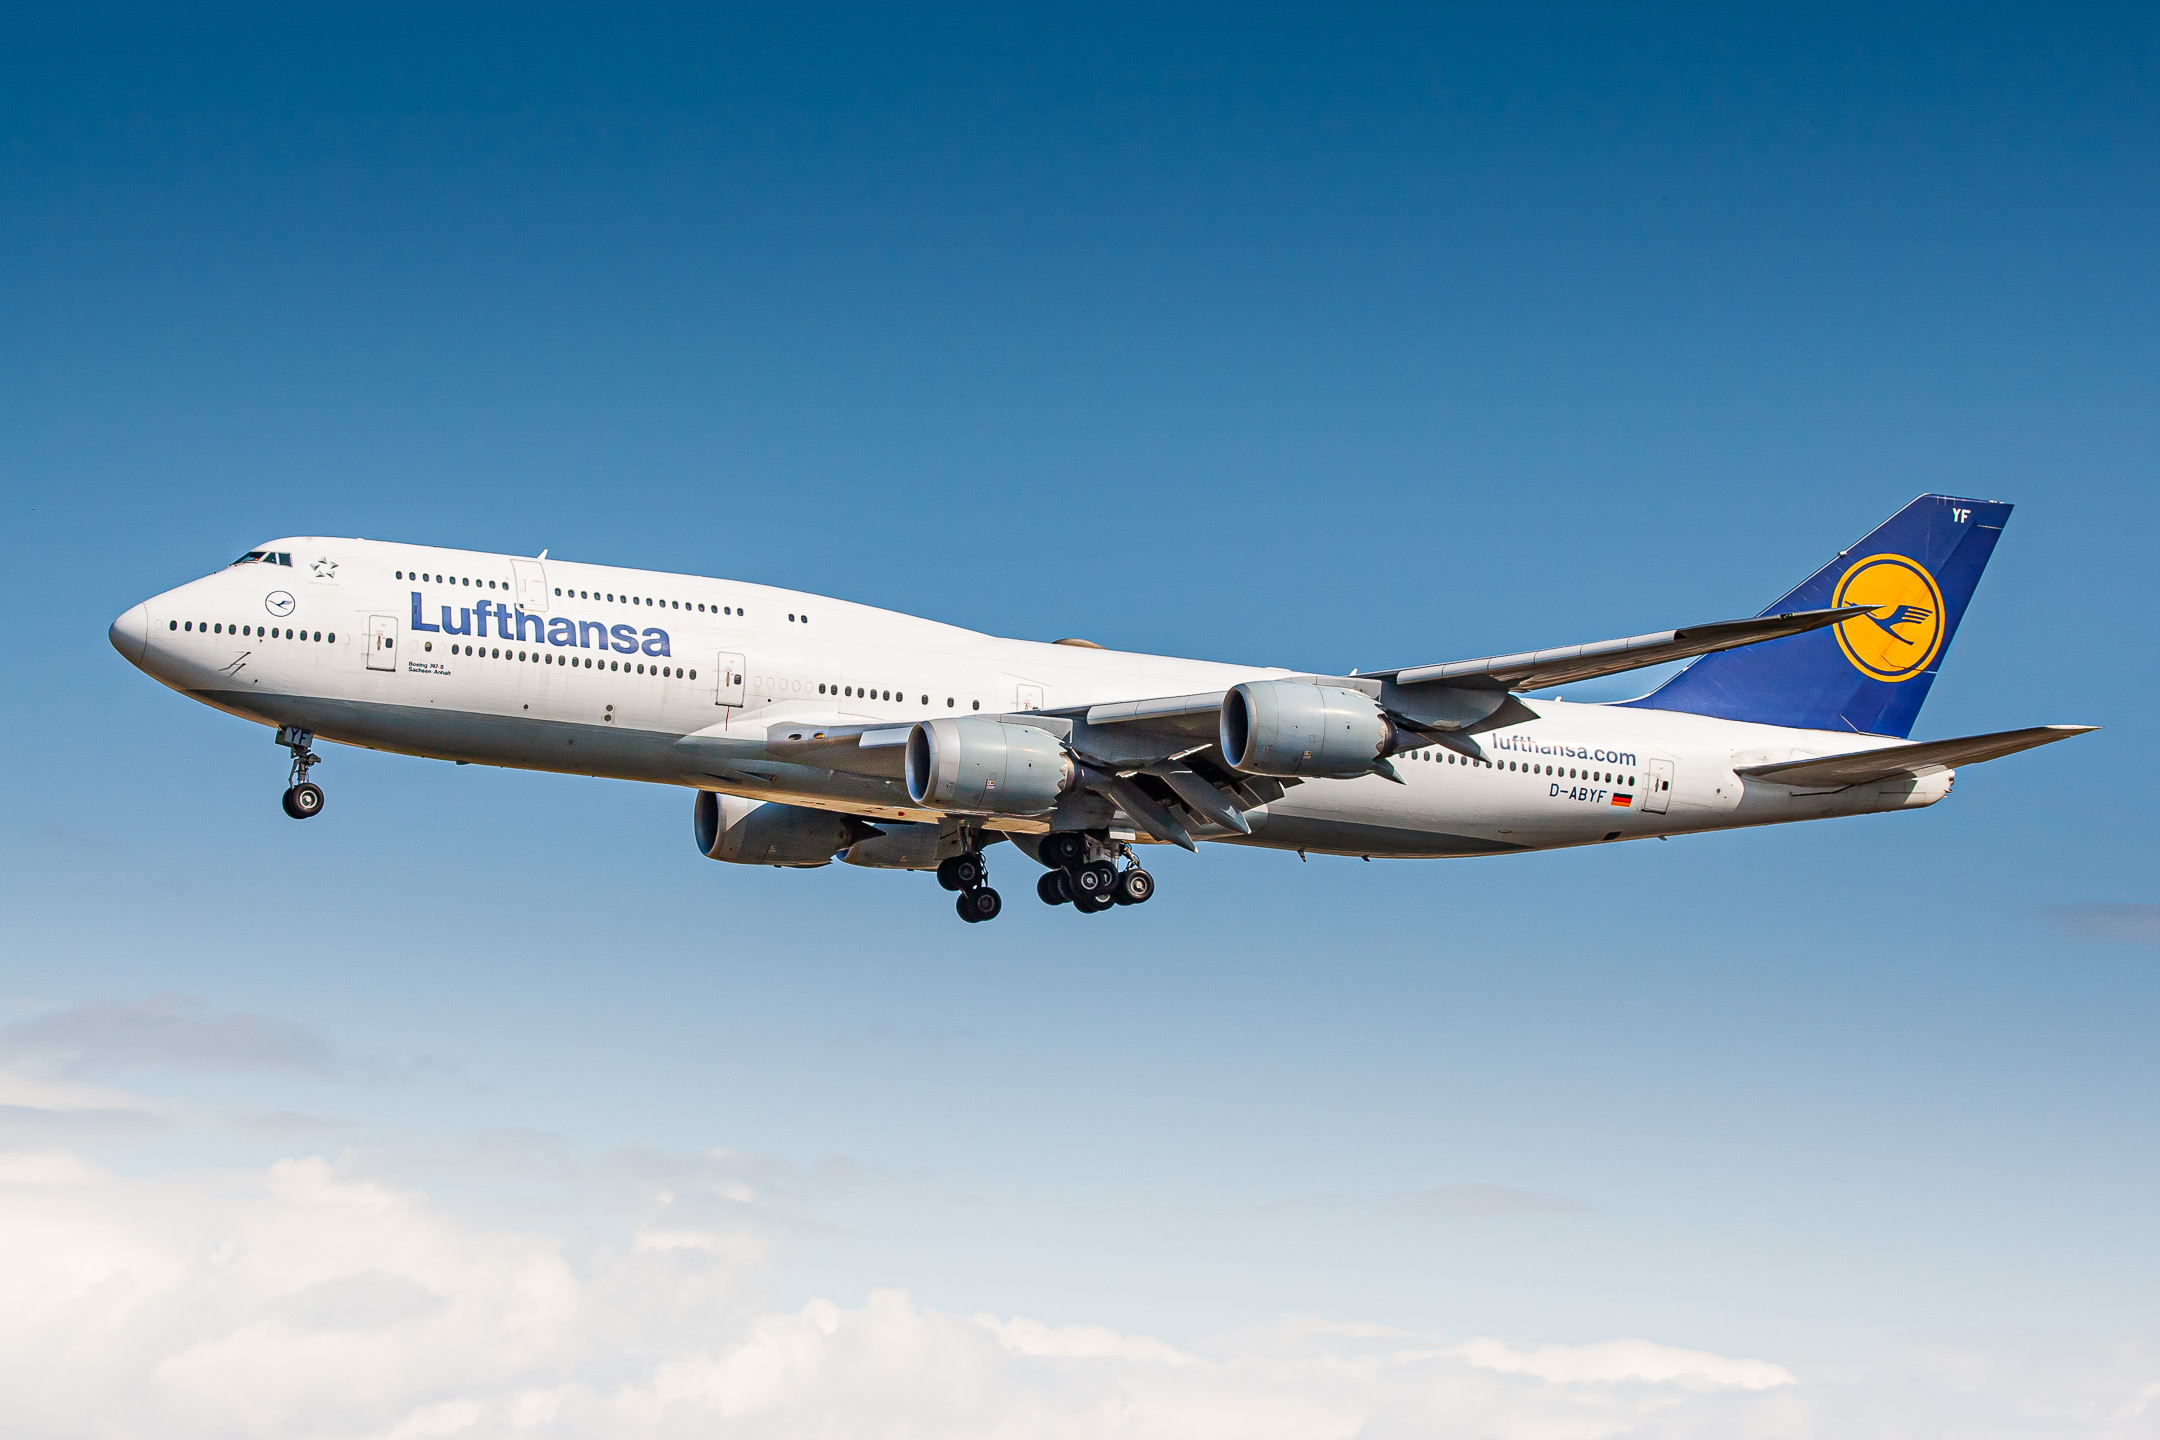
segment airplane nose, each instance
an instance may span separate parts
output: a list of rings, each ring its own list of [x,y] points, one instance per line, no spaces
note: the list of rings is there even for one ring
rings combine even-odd
[[[132,664],[141,665],[146,653],[148,637],[147,611],[144,605],[137,604],[118,617],[109,627],[108,636],[115,649]]]

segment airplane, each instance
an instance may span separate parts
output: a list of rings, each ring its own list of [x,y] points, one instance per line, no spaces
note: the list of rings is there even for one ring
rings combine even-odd
[[[224,568],[131,607],[110,626],[110,640],[127,660],[189,698],[268,727],[291,756],[284,812],[301,820],[323,812],[316,740],[441,760],[659,783],[693,790],[694,843],[712,860],[796,868],[848,864],[933,873],[971,924],[1000,914],[985,852],[1001,840],[1041,867],[1037,897],[1090,914],[1147,902],[1157,888],[1134,847],[1220,843],[1371,859],[1490,856],[1931,806],[1951,792],[1956,769],[2096,729],[2062,724],[1915,743],[1913,725],[2012,506],[1930,493],[1919,497],[1756,616],[1563,647],[1335,675],[1113,651],[1083,639],[1011,640],[862,604],[741,581],[361,539],[296,537],[263,543]],[[1587,704],[1529,694],[1678,660],[1691,662],[1639,699]]]

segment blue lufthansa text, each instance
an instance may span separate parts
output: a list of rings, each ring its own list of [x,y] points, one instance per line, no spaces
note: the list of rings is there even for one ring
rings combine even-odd
[[[548,618],[485,599],[470,607],[457,607],[439,606],[440,625],[426,622],[422,592],[411,593],[411,630],[421,632],[488,637],[491,619],[496,627],[496,639],[517,642],[544,643],[559,647],[610,650],[624,655],[640,653],[656,657],[671,657],[670,639],[666,630],[650,626],[641,631],[627,624],[608,625],[598,621],[575,621],[567,617]]]

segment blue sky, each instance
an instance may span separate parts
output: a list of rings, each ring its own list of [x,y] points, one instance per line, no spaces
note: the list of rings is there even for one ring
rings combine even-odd
[[[926,1411],[829,1347],[854,1332],[984,1344],[978,1312],[1053,1328],[1063,1355],[1146,1368],[1144,1338],[1215,1365],[1191,1415],[1244,1415],[1243,1364],[1335,1352],[1295,1315],[1457,1344],[1662,1346],[1638,1380],[1685,1351],[1779,1367],[1791,1381],[1703,1380],[1688,1405],[1762,1400],[1762,1433],[1931,1433],[1957,1387],[1913,1355],[1980,1357],[1986,1420],[2014,1402],[2076,1434],[2067,1394],[2129,1397],[2160,1378],[2153,1026],[2160,929],[2143,763],[2151,748],[2160,144],[2154,20],[2141,10],[1523,11],[1174,9],[1086,12],[68,11],[0,21],[1,593],[20,633],[0,785],[0,1139],[8,1185],[64,1185],[109,1225],[21,1325],[71,1324],[113,1254],[165,1254],[184,1318],[137,1323],[100,1372],[21,1360],[60,1432],[99,1394],[116,1424],[236,1434],[208,1354],[260,1375],[270,1335],[339,1334],[389,1377],[369,1399],[262,1397],[248,1424],[366,1434],[469,1400],[484,1432],[535,1393],[577,1390],[558,1423],[620,1433],[639,1354],[748,1355],[775,1325],[825,1337],[823,1383],[756,1413],[775,1430],[974,1432],[1025,1392],[1047,1434],[1093,1423],[1004,1330],[998,1384]],[[1329,670],[1442,660],[1749,614],[1924,489],[2019,505],[1916,734],[2097,722],[2099,735],[1965,772],[1951,801],[1923,813],[1500,861],[1370,865],[1218,850],[1158,860],[1159,901],[1095,921],[1018,903],[993,927],[962,927],[923,876],[717,867],[694,852],[683,793],[331,750],[326,816],[301,829],[277,811],[283,759],[262,732],[163,692],[106,646],[111,616],[279,534],[355,534],[746,577],[1019,635]],[[575,1279],[561,1346],[477,1359],[485,1282],[358,1254],[336,1215],[245,1286],[188,1263],[290,1199],[291,1176],[400,1216],[382,1255],[505,1247]],[[1315,1390],[1308,1434],[1479,1427],[1413,1386],[1397,1411]],[[1458,1357],[1521,1423],[1580,1402],[1564,1375]],[[57,1242],[19,1194],[0,1264],[24,1284]],[[702,1256],[722,1272],[622,1270],[621,1256]],[[1139,1371],[1070,1382],[1154,1395]]]

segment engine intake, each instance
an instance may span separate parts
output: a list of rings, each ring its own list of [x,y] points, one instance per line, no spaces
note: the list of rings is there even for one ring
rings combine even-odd
[[[916,723],[906,745],[905,772],[908,793],[915,804],[954,812],[1003,815],[1034,815],[1050,810],[1077,779],[1076,768],[1057,737],[1037,727],[1007,723],[986,717],[945,717]]]
[[[816,809],[699,791],[694,811],[694,834],[699,851],[709,858],[732,863],[808,868],[829,864],[836,853],[875,831],[853,818]]]
[[[1376,762],[1393,751],[1396,729],[1373,698],[1357,690],[1289,680],[1243,682],[1228,690],[1220,712],[1219,741],[1224,755],[1236,770],[1267,776],[1348,778],[1372,772]]]

